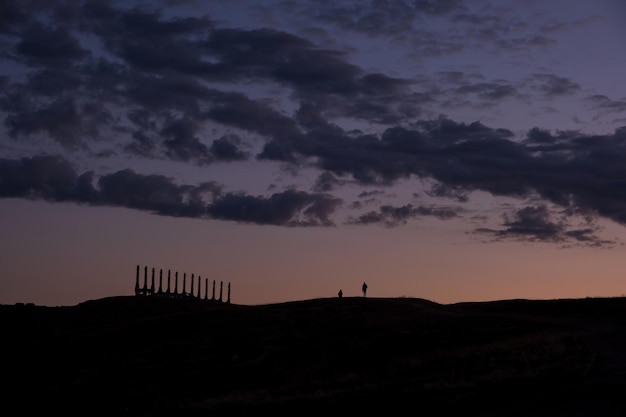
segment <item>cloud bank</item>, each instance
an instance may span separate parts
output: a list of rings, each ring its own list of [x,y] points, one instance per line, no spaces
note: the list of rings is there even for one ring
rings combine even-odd
[[[165,7],[149,9],[104,1],[5,2],[0,23],[3,68],[0,78],[4,149],[13,155],[0,159],[0,196],[126,207],[158,214],[282,226],[336,226],[339,211],[351,212],[346,224],[396,227],[426,215],[445,221],[464,217],[474,191],[518,200],[521,206],[502,214],[500,228],[478,227],[471,232],[494,238],[599,245],[611,243],[596,236],[598,217],[626,225],[625,127],[603,135],[528,126],[524,136],[513,130],[436,114],[435,109],[496,109],[507,103],[550,102],[564,98],[578,97],[599,117],[624,112],[624,101],[599,94],[584,95],[582,84],[556,73],[534,71],[518,78],[490,78],[478,72],[441,70],[410,76],[373,70],[354,59],[354,54],[333,38],[334,31],[378,39],[403,47],[408,56],[450,56],[480,48],[493,53],[551,48],[554,34],[567,29],[567,25],[539,26],[533,29],[509,13],[486,10],[480,15],[463,0],[367,3],[294,2],[295,16],[309,16],[306,30],[288,30],[266,24],[233,26],[221,24],[219,14],[181,12],[194,3],[180,2],[181,9]],[[308,169],[318,173],[313,183],[302,181],[281,190],[261,195],[239,190],[227,190],[220,176],[192,185],[162,174],[140,175],[127,158],[206,167],[240,164],[243,173],[251,163],[271,163],[288,172]],[[382,194],[370,194],[377,207],[359,212],[365,205],[349,204],[342,192],[348,187],[389,189],[403,181],[418,179],[435,184],[425,195],[439,203],[423,201],[387,202]],[[79,172],[78,162],[87,158],[111,164],[113,173],[99,173],[96,169]],[[460,31],[441,37],[432,22],[443,20],[457,24]],[[509,29],[516,26],[523,36],[515,37]]]

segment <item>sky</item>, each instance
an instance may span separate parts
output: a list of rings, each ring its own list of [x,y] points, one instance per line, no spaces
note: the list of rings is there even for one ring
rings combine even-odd
[[[134,294],[137,266],[160,272],[196,277],[201,284],[231,285],[231,303],[255,305],[337,296],[360,297],[362,282],[368,282],[367,297],[418,297],[441,303],[511,299],[544,299],[623,296],[626,292],[626,84],[626,3],[620,0],[437,0],[117,1],[7,0],[0,5],[0,304],[27,303],[49,306],[74,305],[92,299]]]

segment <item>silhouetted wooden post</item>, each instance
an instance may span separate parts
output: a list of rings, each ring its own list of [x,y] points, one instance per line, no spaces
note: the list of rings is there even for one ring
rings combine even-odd
[[[190,291],[189,296],[193,296],[194,292],[194,275],[192,272],[191,279],[191,287]]]
[[[163,273],[162,269],[160,269],[159,278],[159,284],[158,293],[159,295],[163,293],[162,286],[162,280],[163,276],[162,271]]]
[[[171,293],[170,288],[171,276],[171,272],[169,268],[168,271],[168,281],[166,294],[169,296]]]
[[[135,294],[136,296],[140,295],[140,288],[139,283],[140,267],[141,266],[137,265],[136,270],[136,279],[135,290]]]
[[[223,285],[223,281],[220,281],[220,290],[219,301],[222,302],[223,300],[222,301]]]
[[[142,294],[145,295],[146,295],[148,290],[147,285],[147,266],[145,266],[144,269],[144,284],[142,290]]]
[[[207,300],[208,298],[208,278],[205,278],[205,291],[204,300]]]
[[[155,269],[153,266],[151,273],[152,271],[151,278],[151,286],[149,290],[149,294],[154,294],[155,290]]]
[[[186,290],[186,271],[183,276],[183,288],[182,293],[181,295],[185,296],[187,295]]]
[[[215,288],[216,282],[217,281],[213,280],[212,291],[212,296],[211,300],[214,301],[215,301]]]
[[[229,281],[228,286],[227,299],[227,303],[230,304],[230,299],[231,285]]]
[[[198,281],[197,298],[199,298],[200,300],[201,296],[201,278],[202,277],[198,276]]]
[[[175,276],[175,286],[174,295],[178,295],[178,271],[176,271]]]

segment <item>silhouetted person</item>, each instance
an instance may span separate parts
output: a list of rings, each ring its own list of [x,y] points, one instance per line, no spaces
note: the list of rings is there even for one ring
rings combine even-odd
[[[341,289],[340,289],[338,293],[338,297],[341,299],[343,295],[343,293]]]
[[[368,285],[364,282],[362,286],[362,290],[364,298],[366,296],[367,286]]]

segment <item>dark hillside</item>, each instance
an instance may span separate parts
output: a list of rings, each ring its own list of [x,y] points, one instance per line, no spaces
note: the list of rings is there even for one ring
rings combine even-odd
[[[115,297],[82,303],[73,307],[0,306],[6,407],[28,413],[132,416],[207,415],[216,412],[290,412],[303,414],[322,411],[381,412],[410,408],[420,410],[438,409],[438,413],[462,412],[464,416],[493,415],[522,416],[626,415],[626,298],[596,298],[540,301],[520,300],[443,305],[420,299],[345,298],[320,299],[256,306],[233,305],[190,299],[168,299],[156,297]]]

